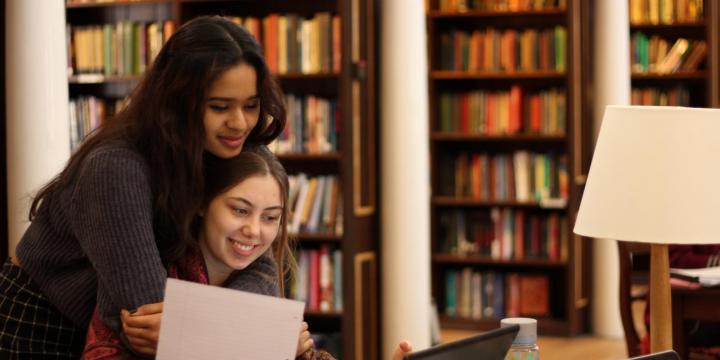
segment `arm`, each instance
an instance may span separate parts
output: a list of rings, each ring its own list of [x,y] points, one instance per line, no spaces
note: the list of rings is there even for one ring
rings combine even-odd
[[[111,149],[90,155],[85,161],[73,193],[71,208],[74,214],[71,218],[71,225],[79,243],[96,272],[98,284],[97,302],[100,318],[116,333],[120,333],[119,315],[121,309],[133,310],[143,304],[162,302],[166,274],[155,241],[153,230],[152,194],[147,167],[139,156],[126,149]]]

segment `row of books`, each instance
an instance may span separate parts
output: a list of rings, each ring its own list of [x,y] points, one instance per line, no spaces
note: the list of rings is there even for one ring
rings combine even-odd
[[[279,74],[300,73],[340,72],[341,64],[341,26],[340,17],[326,12],[319,12],[311,18],[307,18],[294,14],[270,14],[264,18],[228,16],[228,18],[249,30],[259,41],[263,46],[266,61],[271,72]]]
[[[704,15],[703,0],[630,0],[629,14],[631,24],[668,24],[694,22],[702,20]]]
[[[644,73],[648,72],[663,73],[686,72],[697,70],[705,60],[708,49],[705,40],[690,40],[683,38],[677,38],[671,46],[671,41],[656,35],[649,36],[641,32],[635,32],[631,39],[631,53],[632,69],[634,73]]]
[[[459,270],[446,270],[445,275],[445,314],[450,317],[473,319],[500,319],[506,317],[528,316],[535,317],[546,317],[550,315],[549,282],[548,276],[516,273],[507,273],[487,271],[475,271],[471,268],[464,268]]]
[[[461,198],[469,198],[482,201],[506,201],[550,203],[559,203],[560,208],[564,206],[569,194],[569,179],[566,156],[553,153],[536,153],[524,150],[520,150],[510,154],[497,154],[460,152],[454,159],[448,159],[441,164],[444,169],[441,179],[441,194]]]
[[[566,29],[560,25],[554,28],[544,29],[511,29],[499,30],[491,28],[483,30],[475,30],[471,32],[458,30],[442,33],[440,37],[441,56],[440,64],[441,70],[464,71],[474,72],[479,71],[513,72],[520,71],[552,70],[561,72],[565,70],[566,60]]]
[[[332,250],[329,245],[323,244],[317,249],[310,249],[300,250],[297,255],[297,262],[298,266],[294,281],[290,287],[291,298],[305,302],[307,311],[341,312],[343,308],[342,293],[342,251],[337,249]]]
[[[477,210],[469,211],[455,210],[442,212],[439,217],[441,246],[445,253],[463,256],[477,255],[499,260],[545,259],[555,261],[559,261],[567,258],[568,230],[568,218],[556,212],[535,212],[517,209],[493,207],[490,211],[483,211]]]
[[[291,213],[288,223],[288,230],[289,234],[308,233],[317,233],[343,235],[342,195],[337,177],[333,175],[310,177],[303,173],[289,177],[289,193],[288,202]]]
[[[315,96],[298,96],[291,94],[286,94],[285,99],[287,110],[287,119],[285,128],[281,135],[270,145],[270,149],[277,154],[294,153],[308,153],[313,154],[333,152],[338,151],[340,116],[336,100],[323,98]]]
[[[688,89],[682,85],[678,85],[670,88],[642,87],[633,87],[631,91],[631,105],[637,105],[660,106],[690,106],[690,93]]]
[[[567,0],[439,0],[439,10],[447,12],[487,11],[496,11],[501,12],[506,11],[510,12],[517,11],[545,10],[554,9],[565,9],[567,4]]]
[[[92,96],[83,96],[69,100],[69,117],[71,150],[77,148],[84,138],[101,125],[105,120],[107,115],[114,114],[119,110],[125,106],[127,99],[121,99],[113,101],[99,98]]]
[[[555,88],[527,93],[520,85],[513,85],[509,91],[495,91],[477,90],[469,92],[454,93],[448,92],[441,93],[439,97],[439,108],[440,130],[446,132],[456,132],[468,134],[493,135],[537,134],[548,135],[565,135],[567,102],[565,90]]]
[[[174,21],[169,21],[148,23],[123,21],[112,24],[81,26],[68,26],[68,30],[69,72],[73,74],[99,74],[107,76],[116,75],[137,75],[142,73],[152,62],[159,52],[162,46],[174,31],[175,27]]]

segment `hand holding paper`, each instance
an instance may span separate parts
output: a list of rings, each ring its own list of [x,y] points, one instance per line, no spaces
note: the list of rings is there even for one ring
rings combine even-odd
[[[294,359],[298,343],[298,335],[303,315],[304,303],[297,301],[249,293],[212,286],[203,285],[174,279],[168,279],[166,289],[163,317],[157,356],[157,360],[222,359],[252,359],[263,360]]]

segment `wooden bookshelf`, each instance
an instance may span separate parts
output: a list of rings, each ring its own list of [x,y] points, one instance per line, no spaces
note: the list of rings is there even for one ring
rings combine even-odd
[[[508,276],[544,278],[548,285],[542,292],[547,294],[548,304],[544,315],[538,317],[540,335],[574,335],[586,331],[590,288],[589,243],[571,233],[589,160],[588,147],[591,142],[591,115],[588,97],[591,69],[590,4],[580,0],[557,1],[554,6],[538,9],[490,10],[485,8],[441,11],[441,0],[429,0],[427,13],[429,72],[430,137],[432,185],[431,212],[431,262],[432,294],[438,306],[442,328],[486,330],[498,327],[500,319],[506,315],[523,316],[510,301]],[[522,174],[537,173],[517,159],[527,155],[551,164],[543,172],[560,188],[532,196],[518,186],[530,183]],[[446,311],[455,311],[463,302],[472,307],[472,300],[459,300],[463,296],[467,299],[489,295],[492,309],[486,314],[487,302],[483,302],[482,314],[460,315],[460,310],[450,316]],[[478,274],[478,287],[459,285],[466,268],[472,270],[473,282]],[[501,295],[486,292],[485,281],[501,284]],[[555,229],[545,237],[532,230],[530,224]],[[489,48],[503,48],[503,42],[514,45],[499,54],[482,52]],[[554,54],[555,58],[525,58],[530,50],[536,54]],[[539,116],[537,102],[549,111],[550,116]],[[540,246],[529,256],[529,240]],[[508,232],[506,219],[513,219],[512,232]],[[503,253],[495,253],[494,246],[501,246]],[[524,254],[516,249],[522,243]],[[498,41],[498,45],[488,45],[490,41]]]
[[[632,94],[631,103],[635,105],[667,105],[701,107],[716,107],[720,105],[718,54],[720,43],[718,31],[720,16],[717,3],[713,1],[701,0],[684,2],[672,1],[672,11],[666,12],[650,10],[648,0],[628,0],[630,12],[630,47],[632,72],[631,77]],[[683,52],[681,59],[669,71],[667,64],[668,56],[672,54],[673,46],[684,39],[688,41],[687,51]],[[701,42],[706,50],[699,56],[692,55]],[[699,59],[694,66],[691,60],[694,56]],[[669,45],[659,45],[658,38]],[[667,46],[667,51],[659,50]]]
[[[297,151],[277,153],[290,175],[305,173],[309,177],[331,175],[337,177],[339,193],[342,198],[342,232],[308,232],[303,229],[291,236],[297,240],[298,250],[311,250],[325,247],[341,251],[340,267],[342,310],[321,311],[309,309],[304,313],[313,333],[327,333],[341,339],[340,352],[335,357],[343,359],[376,359],[380,357],[379,334],[379,293],[378,216],[376,206],[378,202],[377,113],[377,23],[376,2],[369,0],[320,0],[311,2],[244,0],[117,0],[112,2],[66,3],[66,19],[71,30],[124,22],[139,24],[174,22],[175,28],[197,16],[221,14],[225,16],[265,18],[274,14],[281,16],[292,14],[303,19],[310,19],[320,13],[339,18],[339,54],[337,66],[329,70],[272,72],[286,92],[302,99],[312,96],[333,101],[338,114],[332,120],[338,128],[333,149],[320,151]],[[141,77],[143,72],[121,73],[104,70],[95,65],[92,71],[72,69],[68,78],[71,99],[91,95],[102,100],[115,101],[128,95]]]

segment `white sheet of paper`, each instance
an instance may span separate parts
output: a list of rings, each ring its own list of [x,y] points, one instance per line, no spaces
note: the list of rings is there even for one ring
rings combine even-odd
[[[166,287],[157,356],[157,360],[223,359],[294,360],[305,303],[297,301],[261,295],[173,279],[168,279]]]

